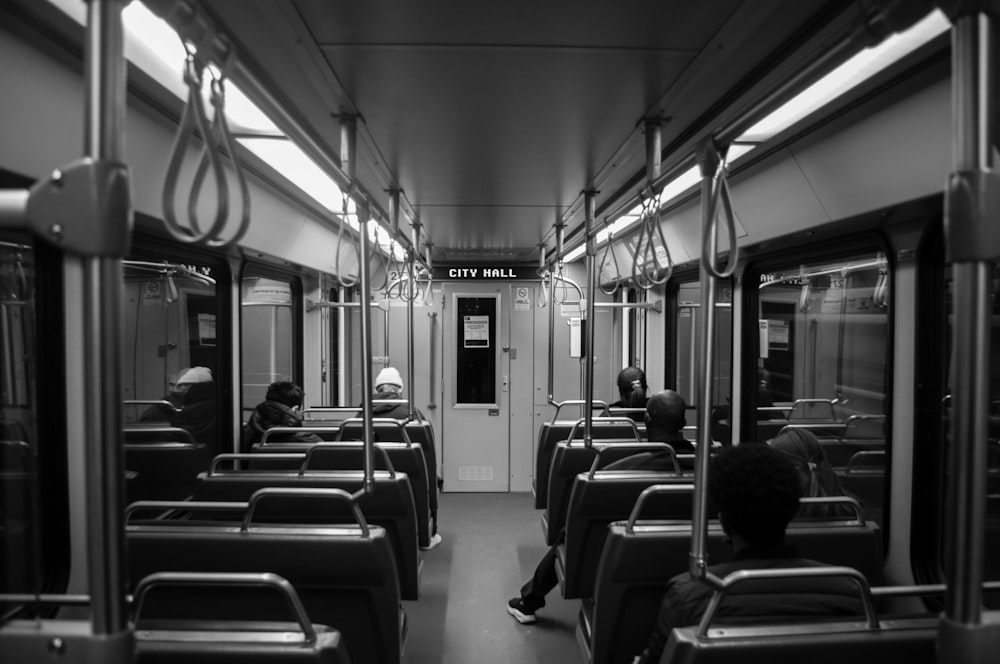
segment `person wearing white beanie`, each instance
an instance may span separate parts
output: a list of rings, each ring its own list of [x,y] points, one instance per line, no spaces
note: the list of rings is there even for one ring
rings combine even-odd
[[[402,392],[404,385],[402,378],[398,370],[392,367],[385,367],[378,374],[374,382],[375,387],[377,392],[393,392],[397,394]]]

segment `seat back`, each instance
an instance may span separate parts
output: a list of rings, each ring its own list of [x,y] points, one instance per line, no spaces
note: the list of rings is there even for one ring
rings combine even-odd
[[[206,445],[197,443],[190,432],[181,428],[162,425],[147,426],[141,425],[131,425],[124,430],[125,469],[137,473],[136,481],[130,484],[128,500],[179,500],[189,497],[192,493],[199,473],[206,470],[211,460],[211,451]]]
[[[536,450],[536,463],[534,479],[535,509],[543,509],[547,506],[548,494],[548,485],[552,456],[558,442],[567,440],[582,439],[583,434],[584,420],[558,420],[554,418],[551,422],[545,423],[540,427]],[[627,417],[593,417],[591,432],[593,440],[627,439],[638,442],[642,439],[635,422]]]
[[[398,570],[400,589],[403,599],[419,599],[420,559],[418,550],[416,516],[412,490],[408,475],[393,470],[374,472],[374,490],[358,496],[357,503],[368,522],[383,527],[393,551],[393,558]],[[195,501],[222,502],[245,502],[261,488],[320,489],[341,489],[352,495],[359,492],[364,485],[364,473],[360,471],[275,471],[271,472],[222,470],[214,466],[211,471],[201,475],[194,496]],[[257,510],[256,519],[264,523],[299,524],[341,523],[350,521],[354,515],[347,506],[315,499],[309,496],[288,495],[272,498]],[[232,520],[235,515],[231,513],[215,513],[214,518]],[[226,457],[244,455],[220,455]]]
[[[547,544],[552,545],[558,540],[560,531],[564,528],[570,496],[575,478],[579,473],[590,471],[597,457],[601,456],[597,468],[602,468],[614,462],[637,453],[660,449],[662,444],[637,444],[634,439],[611,439],[596,441],[592,447],[587,447],[581,440],[561,441],[555,447],[551,463],[548,487],[549,496],[542,519],[542,525]]]
[[[598,568],[591,614],[583,617],[577,631],[581,633],[581,642],[589,644],[591,661],[595,663],[627,662],[644,647],[653,629],[667,580],[688,569],[691,546],[691,522],[639,521],[636,517],[643,511],[642,498],[629,521],[611,523]],[[802,556],[833,565],[852,567],[863,573],[871,585],[881,581],[883,560],[881,529],[875,524],[854,519],[809,520],[792,521],[786,533],[786,541],[797,548]],[[708,525],[706,552],[710,561],[728,560],[732,551],[719,523],[711,520]]]
[[[725,636],[697,637],[697,628],[689,627],[673,630],[660,661],[672,664],[741,664],[747,662],[766,662],[770,664],[844,664],[881,664],[890,660],[910,664],[935,664],[938,623],[937,618],[886,619],[878,629],[869,629],[855,622],[824,622],[789,625],[760,625],[752,627],[726,626]]]
[[[643,490],[655,484],[679,485],[675,492],[656,495],[647,502],[647,513],[660,518],[690,520],[693,502],[691,478],[670,473],[639,471],[599,471],[579,474],[574,480],[566,521],[566,542],[558,548],[557,571],[563,596],[568,599],[593,597],[597,569],[609,523],[628,518]]]
[[[243,504],[246,511],[241,527],[226,523],[166,520],[126,523],[126,538],[129,590],[134,590],[140,580],[156,572],[258,573],[269,572],[285,578],[294,587],[311,622],[335,627],[343,636],[352,661],[394,664],[401,662],[406,632],[405,616],[400,611],[400,593],[391,544],[383,527],[367,525],[359,515],[357,524],[313,527],[252,524],[252,502]],[[220,597],[205,595],[197,598],[197,610],[244,619],[250,613],[269,621],[287,620],[287,609],[269,597],[264,601],[243,595]],[[163,602],[147,615],[151,619],[190,618],[192,603]],[[139,503],[143,506],[177,509],[181,502]],[[188,503],[189,509],[200,510],[213,503]],[[351,498],[341,491],[338,497]]]
[[[234,662],[257,664],[309,663],[314,664],[349,664],[350,658],[340,633],[328,626],[312,624],[296,592],[288,581],[274,574],[184,573],[161,572],[142,579],[135,590],[133,621],[136,626],[136,662],[143,664],[166,664],[185,659],[211,664]],[[215,615],[208,619],[195,617],[227,595],[242,607],[248,604],[246,590],[267,590],[285,600],[289,609],[286,621],[250,620],[233,620],[231,615]],[[192,618],[149,619],[142,609],[157,600],[171,603],[182,612],[184,606],[192,609]],[[266,597],[248,603],[255,607],[263,604],[270,609],[271,603]],[[177,611],[166,609],[166,613],[176,615]]]

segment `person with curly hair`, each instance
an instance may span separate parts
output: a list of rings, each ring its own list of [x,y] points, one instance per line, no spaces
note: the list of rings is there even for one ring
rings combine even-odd
[[[722,527],[733,547],[733,556],[730,561],[708,566],[708,572],[720,578],[739,570],[824,566],[819,562],[799,557],[795,548],[784,544],[786,527],[799,509],[800,487],[798,474],[788,459],[767,445],[744,444],[722,450],[712,458],[708,481],[710,498],[717,509]],[[761,584],[749,584],[727,595],[716,611],[717,623],[749,622],[763,618],[780,621],[820,616],[855,616],[863,614],[864,609],[854,584],[845,578],[822,577],[813,579],[772,580],[764,590]],[[672,628],[698,624],[713,593],[711,586],[685,572],[668,581],[656,625],[645,650],[633,660],[635,664],[658,663]]]

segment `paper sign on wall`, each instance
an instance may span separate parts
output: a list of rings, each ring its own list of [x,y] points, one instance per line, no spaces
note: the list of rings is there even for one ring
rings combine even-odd
[[[489,316],[473,316],[467,315],[463,317],[464,323],[464,348],[489,348]]]

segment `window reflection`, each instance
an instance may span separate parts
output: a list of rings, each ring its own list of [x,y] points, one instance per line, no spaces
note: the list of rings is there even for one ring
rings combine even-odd
[[[885,442],[886,384],[889,331],[889,284],[887,260],[877,251],[833,261],[825,260],[770,268],[759,274],[758,309],[758,358],[753,390],[747,391],[756,413],[756,439],[764,442],[788,427],[807,429],[818,437],[829,461],[836,469],[844,488],[862,501],[867,518],[880,523],[883,519]]]
[[[0,537],[4,554],[0,567],[0,593],[28,593],[41,591],[43,582],[41,541],[46,523],[39,499],[39,455],[37,427],[35,328],[35,264],[33,249],[27,245],[9,241],[0,241]],[[0,618],[14,607],[0,603]]]

